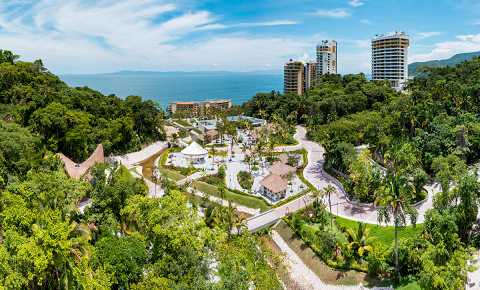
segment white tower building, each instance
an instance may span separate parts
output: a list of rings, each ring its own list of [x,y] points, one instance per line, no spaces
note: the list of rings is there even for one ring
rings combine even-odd
[[[391,82],[393,87],[397,88],[401,88],[408,77],[408,58],[409,36],[402,31],[396,31],[384,36],[378,36],[372,39],[372,81],[388,79]]]
[[[319,78],[324,74],[328,73],[335,74],[337,73],[337,42],[334,40],[330,43],[326,41],[317,44],[316,49],[317,53],[316,70],[316,77]]]

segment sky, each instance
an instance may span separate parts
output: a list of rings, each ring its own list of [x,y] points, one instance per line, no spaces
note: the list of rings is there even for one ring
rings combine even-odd
[[[200,1],[190,0],[161,1],[151,0],[81,0],[77,1],[61,0],[0,0],[0,49],[9,50],[21,56],[21,60],[30,61],[41,59],[46,67],[55,74],[91,74],[112,72],[124,70],[167,71],[247,71],[281,69],[286,61],[293,59],[306,61],[315,60],[315,45],[322,40],[336,40],[338,44],[338,72],[342,74],[363,72],[367,74],[371,73],[371,37],[402,29],[410,37],[409,62],[423,61],[448,58],[458,53],[480,51],[480,0],[318,0],[314,1],[300,0],[231,1],[209,0]]]

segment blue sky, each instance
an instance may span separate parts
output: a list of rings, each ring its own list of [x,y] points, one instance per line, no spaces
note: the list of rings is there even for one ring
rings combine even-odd
[[[448,58],[457,53],[480,51],[480,1],[426,0],[406,0],[398,1],[376,0],[289,1],[279,0],[255,1],[205,1],[183,0],[169,1],[141,0],[132,1],[118,0],[77,1],[57,0],[0,0],[0,49],[8,49],[22,56],[22,60],[31,61],[40,58],[53,73],[101,73],[125,70],[182,71],[218,70],[245,71],[279,69],[291,58],[299,60],[315,60],[315,44],[325,39],[338,41],[338,55],[339,73],[370,73],[370,40],[377,34],[385,34],[397,30],[404,30],[410,37],[409,62]]]

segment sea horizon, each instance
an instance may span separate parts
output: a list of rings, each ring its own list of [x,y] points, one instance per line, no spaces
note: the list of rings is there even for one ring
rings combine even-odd
[[[122,75],[100,74],[61,74],[57,76],[71,87],[81,87],[86,86],[105,95],[114,94],[123,99],[130,95],[137,95],[141,96],[143,100],[151,100],[157,102],[166,112],[169,104],[174,101],[195,101],[202,102],[208,100],[232,99],[232,105],[240,105],[249,100],[258,93],[268,93],[272,91],[276,91],[283,92],[283,75]]]

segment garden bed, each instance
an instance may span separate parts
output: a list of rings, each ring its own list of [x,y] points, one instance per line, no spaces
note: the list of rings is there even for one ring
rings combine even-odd
[[[240,171],[237,175],[237,179],[240,185],[243,189],[247,189],[247,190],[252,188],[252,176],[249,172],[245,171]]]
[[[190,167],[186,168],[187,167],[182,167],[171,165],[162,165],[162,167],[179,173],[182,175],[187,176],[199,171],[201,171],[201,169],[194,168]]]
[[[225,185],[225,181],[218,175],[220,174],[210,174],[212,175],[207,175],[202,177],[197,180],[203,182],[216,186],[223,186]]]
[[[183,120],[176,120],[175,122],[180,125],[184,127],[193,127],[193,125]]]

